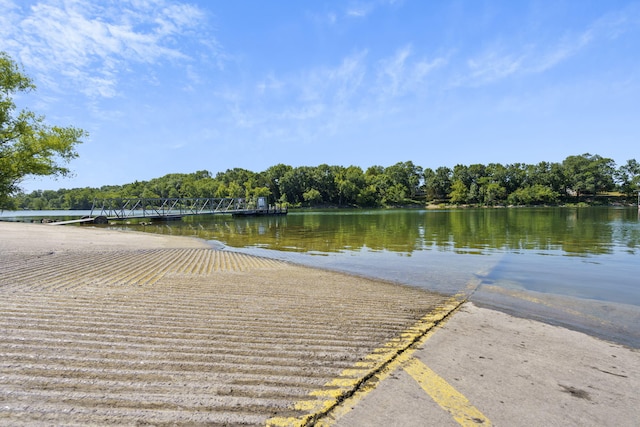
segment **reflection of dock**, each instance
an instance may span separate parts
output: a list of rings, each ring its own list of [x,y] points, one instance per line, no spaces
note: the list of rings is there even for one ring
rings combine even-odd
[[[286,215],[288,212],[287,208],[273,207],[274,208],[258,209],[250,209],[231,213],[234,216],[263,216],[270,215],[268,216],[277,215]]]
[[[58,225],[84,223],[105,224],[111,221],[119,221],[133,219],[147,219],[151,221],[166,221],[179,220],[186,216],[225,214],[230,214],[234,216],[252,216],[285,215],[289,212],[286,207],[267,205],[265,197],[259,197],[255,201],[242,198],[130,198],[95,200],[89,216],[79,219],[51,223]]]

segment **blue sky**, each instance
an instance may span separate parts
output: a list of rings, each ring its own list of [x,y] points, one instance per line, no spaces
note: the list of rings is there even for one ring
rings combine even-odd
[[[129,183],[177,172],[189,173],[205,169],[214,173],[239,166],[259,173],[274,164],[386,166],[409,160],[420,166],[433,168],[463,164],[560,162],[569,155],[588,153],[613,158],[619,166],[632,158],[640,159],[640,1],[484,1],[364,0],[360,1],[168,0],[0,0],[0,48],[21,63],[39,89],[16,100],[47,117],[47,123],[84,128],[91,134],[78,149],[80,157],[69,164],[76,176],[57,180],[42,178],[25,180],[26,191]]]

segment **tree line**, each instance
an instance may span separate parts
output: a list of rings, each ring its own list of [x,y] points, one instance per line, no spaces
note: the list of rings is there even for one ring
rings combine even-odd
[[[568,157],[560,163],[542,162],[535,164],[518,163],[503,165],[499,163],[460,165],[453,167],[423,168],[410,161],[400,162],[388,167],[372,166],[364,170],[358,166],[334,166],[326,165],[293,167],[283,164],[272,166],[262,172],[236,168],[214,174],[205,170],[189,173],[175,173],[145,181],[138,181],[120,186],[34,191],[28,194],[19,193],[9,200],[11,209],[90,209],[95,199],[150,198],[175,198],[182,197],[201,198],[242,197],[250,200],[260,197],[267,197],[270,204],[285,204],[290,207],[316,206],[369,207],[424,205],[428,203],[442,204],[487,206],[504,205],[552,205],[577,202],[598,203],[606,195],[620,201],[632,203],[640,186],[640,164],[633,158],[620,167],[611,159],[587,153]]]

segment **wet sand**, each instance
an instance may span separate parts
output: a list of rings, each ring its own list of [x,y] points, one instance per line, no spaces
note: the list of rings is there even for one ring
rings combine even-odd
[[[416,344],[399,347],[380,364],[367,364],[423,321],[424,317],[447,307],[448,297],[403,286],[212,249],[203,240],[86,228],[0,222],[0,290],[3,312],[0,369],[0,425],[72,424],[190,423],[299,425],[312,419],[320,425],[460,425],[452,415],[453,411],[424,389],[411,366],[427,366],[487,418],[484,425],[635,425],[640,417],[640,353],[634,350],[580,333],[465,303],[438,327],[415,333]]]

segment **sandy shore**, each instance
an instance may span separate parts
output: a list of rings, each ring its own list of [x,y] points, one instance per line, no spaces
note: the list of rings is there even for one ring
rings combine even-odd
[[[320,425],[459,425],[464,420],[485,425],[600,425],[633,426],[640,417],[640,354],[636,351],[577,332],[465,304],[436,329],[427,324],[455,306],[448,297],[416,289],[239,254],[215,251],[198,239],[86,228],[0,222],[0,293],[3,316],[0,326],[0,425],[107,425],[136,423],[298,425],[312,419]],[[439,398],[454,390],[468,402],[461,406],[457,398]]]

